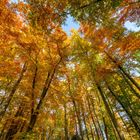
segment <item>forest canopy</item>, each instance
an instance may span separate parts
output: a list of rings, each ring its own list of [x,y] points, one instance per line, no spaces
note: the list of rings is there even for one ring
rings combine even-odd
[[[140,31],[130,31],[124,26],[126,22],[131,22],[140,27],[140,0],[19,0],[16,3],[12,0],[0,0],[0,92],[0,140],[92,140],[140,140]],[[62,27],[69,16],[73,17],[80,25],[79,30],[72,30],[69,37]]]

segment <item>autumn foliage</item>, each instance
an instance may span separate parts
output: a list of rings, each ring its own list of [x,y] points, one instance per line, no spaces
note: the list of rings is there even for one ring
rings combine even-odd
[[[140,31],[130,31],[124,26],[126,22],[132,22],[139,25],[140,11],[140,2],[131,0],[119,0],[117,1],[107,0],[28,0],[15,2],[8,0],[0,0],[0,92],[0,140],[93,140],[140,140]],[[72,30],[69,37],[62,27],[69,14],[79,22],[80,26],[79,31]]]

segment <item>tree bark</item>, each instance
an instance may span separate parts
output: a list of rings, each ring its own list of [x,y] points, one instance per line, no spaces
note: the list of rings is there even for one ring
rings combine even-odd
[[[83,120],[85,126],[86,136],[88,140],[91,139],[89,137],[88,130],[86,122],[86,120],[84,112],[85,112],[84,107],[85,106],[81,105],[81,109]]]
[[[98,130],[99,136],[99,140],[101,136],[103,139],[103,133],[101,129],[101,126],[98,119],[97,115],[95,111],[95,107],[94,106],[93,101],[90,97],[91,105],[92,103],[93,113],[96,119],[98,125],[99,131]],[[99,134],[99,132],[100,132],[100,133]]]
[[[26,61],[23,66],[22,70],[19,77],[15,83],[11,91],[6,103],[5,102],[4,108],[0,113],[1,116],[3,117],[12,99],[14,95],[14,94],[16,91],[20,83],[27,68],[26,65]]]
[[[32,87],[31,100],[31,117],[33,115],[34,109],[34,92],[36,84],[37,73],[38,71],[37,62],[36,60],[35,70],[32,83]]]
[[[67,117],[67,106],[65,102],[64,107],[64,124],[65,128],[64,126],[65,134],[65,140],[69,140],[68,132],[68,128]]]
[[[15,134],[16,134],[18,130],[18,126],[21,125],[22,122],[20,120],[16,120],[17,118],[17,117],[22,116],[23,112],[23,109],[20,105],[19,108],[16,113],[15,116],[15,118],[13,119],[9,128],[6,135],[5,140],[9,140],[13,139]],[[14,120],[14,119],[15,119],[15,120]]]
[[[140,91],[140,85],[128,74],[120,64],[118,64],[117,60],[110,56],[109,53],[108,54],[105,50],[104,52],[113,63],[115,63],[119,70],[121,70],[122,73],[134,84],[136,88]]]
[[[127,78],[124,74],[125,73],[120,72],[122,76],[124,79],[124,80],[129,86],[131,90],[135,95],[136,97],[140,99],[140,94],[136,92],[136,91],[132,85],[132,84]]]
[[[117,94],[115,94],[107,83],[106,81],[106,84],[110,92],[115,98],[123,108],[125,112],[126,112],[133,124],[135,128],[139,135],[140,135],[140,128],[136,121],[135,122],[135,118],[134,120],[133,117],[130,113],[128,109],[127,111],[127,107],[126,109],[125,105],[123,105],[123,104],[119,98],[117,98],[119,97],[115,95]]]
[[[98,89],[103,100],[104,104],[109,116],[110,116],[110,118],[114,126],[114,128],[115,128],[117,133],[120,140],[123,140],[120,134],[118,129],[118,125],[116,121],[115,117],[112,113],[107,102],[103,92],[102,91],[102,90],[99,84],[97,82],[96,85]]]
[[[99,140],[100,139],[99,136],[100,138],[96,124],[94,119],[93,114],[91,110],[90,102],[89,101],[89,97],[87,97],[87,100],[89,112],[91,116],[92,121],[94,125],[96,134],[97,134],[97,139]]]
[[[81,120],[80,115],[77,108],[76,103],[74,99],[72,99],[72,100],[76,114],[78,122],[80,134],[81,135],[81,139],[84,140],[83,136],[83,132],[81,124]]]
[[[50,85],[53,79],[55,72],[57,68],[57,67],[61,61],[62,59],[61,57],[60,60],[58,62],[54,67],[52,71],[53,72],[48,73],[48,75],[45,81],[45,84],[42,92],[41,95],[39,102],[36,108],[32,114],[31,117],[28,127],[26,132],[32,131],[33,128],[36,122],[39,112],[40,109],[44,100],[44,99],[46,96],[50,87]]]

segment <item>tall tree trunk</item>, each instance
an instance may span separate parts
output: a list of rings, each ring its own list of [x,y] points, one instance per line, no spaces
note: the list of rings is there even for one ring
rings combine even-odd
[[[107,102],[103,92],[102,91],[102,90],[99,84],[97,82],[96,84],[98,89],[103,100],[104,104],[109,116],[110,116],[110,118],[114,126],[114,128],[115,128],[117,133],[120,140],[123,140],[119,132],[118,125],[116,121],[115,117],[112,113]]]
[[[44,100],[44,99],[46,96],[48,92],[49,88],[54,76],[55,72],[57,68],[57,67],[61,61],[62,59],[61,57],[60,60],[58,62],[54,67],[52,71],[53,72],[48,73],[48,75],[45,81],[45,84],[42,92],[41,95],[39,102],[36,108],[32,114],[31,117],[27,130],[27,132],[32,131],[33,128],[36,122],[39,112],[40,109]]]
[[[125,73],[120,72],[122,76],[125,81],[129,86],[131,90],[135,95],[137,97],[140,99],[140,94],[138,93],[137,92],[134,88],[131,83],[124,74]]]
[[[131,138],[131,140],[133,140],[133,139],[128,129],[127,125],[122,116],[120,112],[119,111],[118,109],[118,113],[126,129],[128,134],[129,134],[129,138]],[[117,108],[117,107],[116,106],[116,108]]]
[[[17,132],[19,128],[18,126],[21,125],[22,122],[19,120],[15,120],[18,118],[16,117],[22,116],[23,112],[23,109],[20,105],[19,108],[16,113],[15,116],[15,118],[13,119],[9,128],[6,135],[5,140],[10,140],[14,138],[14,136]]]
[[[111,87],[107,84],[107,81],[106,84],[110,92],[115,98],[123,108],[125,112],[126,112],[133,124],[135,128],[139,135],[140,135],[140,128],[136,121],[135,122],[135,118],[134,120],[133,117],[129,111],[130,110],[126,110],[128,109],[124,106],[126,105],[123,105],[123,104],[119,98],[118,99],[118,95],[117,97],[116,94],[112,91]]]
[[[133,111],[133,115],[135,115],[139,117],[140,117],[140,116],[137,111],[138,110],[136,110],[131,107],[132,103],[131,102],[133,100],[132,98],[130,102],[130,96],[129,98],[128,93],[126,93],[126,91],[124,89],[123,84],[122,86],[119,82],[118,84],[119,86],[122,94],[124,95],[128,105],[129,105],[130,110]],[[116,94],[116,96],[117,96],[117,95]]]
[[[65,140],[69,140],[68,132],[68,128],[67,117],[67,106],[65,102],[64,104],[64,124],[65,136]]]
[[[98,133],[100,132],[99,137],[102,137],[103,139],[103,134],[100,123],[99,122],[99,118],[97,116],[94,105],[92,98],[90,98],[90,101],[93,109],[93,113],[96,119],[96,121],[98,125],[99,130]]]
[[[109,115],[113,125],[117,133],[120,140],[122,140],[121,136],[119,132],[117,123],[115,117],[110,110],[110,109],[107,102],[103,92],[102,91],[102,90],[99,84],[97,83],[99,82],[96,82],[94,71],[93,72],[94,69],[92,65],[88,56],[87,51],[86,54],[86,59],[89,66],[91,70],[91,74],[93,79],[93,85],[95,83],[96,86],[100,94],[100,96],[101,96],[104,103],[106,109],[108,113],[108,115]]]
[[[71,89],[70,80],[68,75],[66,75],[68,83],[68,87],[70,95],[73,105],[76,115],[78,122],[79,129],[80,135],[82,140],[84,140],[83,132],[82,127],[80,115],[80,112],[78,110],[75,99],[74,99]],[[76,132],[77,132],[77,131],[76,130]],[[77,135],[77,134],[76,133],[76,135]]]
[[[119,65],[116,59],[115,59],[111,56],[110,55],[108,52],[104,51],[104,52],[112,62],[116,64],[117,67],[118,65],[118,67],[125,76],[134,84],[136,88],[140,91],[140,85],[128,74],[120,64]]]
[[[114,113],[115,115],[114,109],[109,99],[109,97],[104,94],[105,97],[111,112],[112,112],[112,114],[114,117],[115,119]],[[124,135],[121,130],[122,129],[119,129],[120,128],[119,123],[117,123],[117,120],[116,122],[118,126],[118,128],[120,135],[123,140],[124,140]],[[112,98],[111,97],[111,99],[112,99]]]
[[[20,83],[27,68],[26,65],[26,61],[23,66],[22,70],[19,77],[15,83],[12,89],[6,102],[3,109],[0,113],[1,116],[3,117],[6,111],[6,110],[8,107],[13,97],[13,96],[17,89]]]
[[[106,136],[106,140],[109,140],[108,135],[108,131],[106,123],[105,117],[103,117],[104,127],[105,134]]]
[[[83,131],[81,122],[80,113],[77,108],[76,102],[75,101],[73,97],[72,96],[72,100],[76,114],[78,122],[80,134],[81,135],[81,139],[84,140],[83,135]]]
[[[99,136],[100,138],[96,124],[94,119],[93,114],[91,110],[91,108],[89,100],[89,96],[87,96],[87,100],[89,112],[91,116],[92,121],[94,125],[96,134],[97,134],[97,139],[99,140],[100,139]]]
[[[85,127],[86,135],[88,140],[91,139],[89,137],[88,130],[86,122],[85,113],[84,115],[85,112],[84,107],[85,106],[81,105],[81,109],[83,120]]]
[[[78,135],[78,131],[77,124],[78,126],[77,122],[77,119],[76,118],[78,117],[74,117],[75,125],[76,135]],[[76,113],[76,112],[74,112],[75,114],[73,115],[77,116]]]
[[[34,92],[36,83],[37,73],[38,71],[37,62],[36,60],[35,71],[33,77],[32,86],[31,99],[31,117],[33,115],[34,109]]]

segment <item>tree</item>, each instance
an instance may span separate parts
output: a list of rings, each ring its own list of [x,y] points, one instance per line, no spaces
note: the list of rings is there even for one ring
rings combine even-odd
[[[46,0],[28,0],[15,3],[8,0],[1,0],[0,3],[0,63],[1,67],[0,76],[0,122],[0,139],[4,140],[19,139],[37,139],[58,140],[63,139],[67,140],[74,139],[88,140],[92,139],[123,140],[127,140],[131,139],[138,140],[140,137],[140,103],[139,52],[139,31],[131,32],[124,28],[125,21],[132,21],[138,24],[139,12],[139,1],[125,0],[114,1],[110,0],[68,0],[64,1]],[[69,14],[75,18],[80,24],[80,29],[77,31],[73,30],[71,36],[67,36],[61,26]]]

